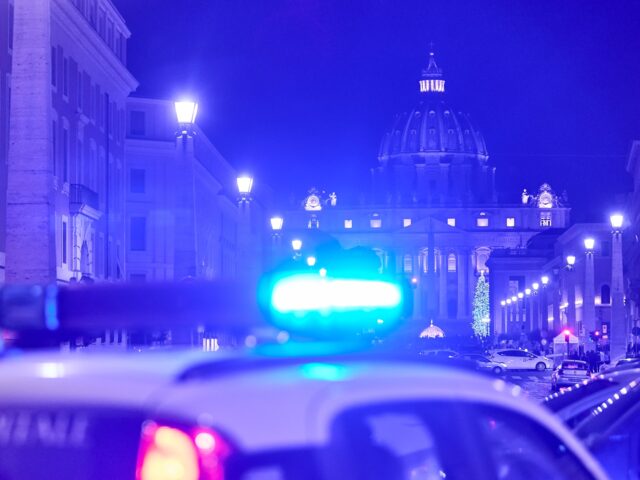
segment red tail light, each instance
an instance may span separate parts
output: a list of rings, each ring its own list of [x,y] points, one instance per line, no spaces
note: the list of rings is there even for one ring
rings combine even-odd
[[[137,480],[224,480],[223,462],[231,451],[227,443],[215,432],[209,429],[201,428],[194,429],[188,432],[174,427],[164,426],[149,422],[143,426],[136,475]]]

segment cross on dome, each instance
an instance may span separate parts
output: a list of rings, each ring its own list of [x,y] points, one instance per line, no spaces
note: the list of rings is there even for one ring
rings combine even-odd
[[[422,77],[419,81],[420,93],[432,93],[430,92],[444,93],[445,89],[445,82],[442,71],[438,66],[435,59],[434,46],[433,41],[430,44],[428,64],[426,68],[422,70]]]

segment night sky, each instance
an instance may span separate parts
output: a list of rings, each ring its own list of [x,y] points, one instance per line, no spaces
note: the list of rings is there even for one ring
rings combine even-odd
[[[621,202],[631,183],[624,169],[632,140],[640,138],[640,1],[548,0],[437,0],[112,0],[124,16],[133,35],[129,44],[129,67],[141,84],[136,95],[172,98],[186,94],[200,100],[199,123],[233,166],[253,173],[257,182],[268,182],[282,199],[301,198],[311,185],[336,191],[339,198],[354,198],[369,185],[369,168],[375,166],[379,143],[395,114],[412,108],[419,99],[417,81],[427,59],[430,41],[434,41],[437,61],[446,74],[448,103],[455,109],[469,113],[485,137],[503,199],[516,203],[523,188],[534,190],[546,180],[558,191],[567,190],[577,220],[604,220],[612,202]]]

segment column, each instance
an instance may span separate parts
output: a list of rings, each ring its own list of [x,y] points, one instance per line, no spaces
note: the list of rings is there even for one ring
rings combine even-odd
[[[467,307],[467,285],[468,255],[462,251],[457,254],[457,295],[457,319],[462,320],[468,318]]]
[[[575,304],[576,300],[575,291],[575,271],[573,267],[568,267],[566,272],[567,288],[567,301],[568,303],[566,312],[567,314],[567,326],[575,333],[573,334],[577,336],[579,332],[577,332],[576,327],[576,308]]]
[[[548,287],[543,283],[540,293],[540,300],[539,298],[541,316],[540,314],[541,331],[545,332],[549,330],[548,313]]]
[[[595,289],[594,262],[594,253],[592,249],[586,251],[585,266],[585,282],[583,292],[583,317],[583,325],[587,336],[596,329]]]
[[[622,236],[621,230],[617,229],[613,231],[612,246],[612,264],[611,269],[612,273],[611,288],[611,332],[610,336],[611,348],[611,358],[612,362],[617,359],[626,355],[627,339],[628,335],[625,317],[623,282]]]
[[[412,272],[413,278],[417,279],[417,283],[412,283],[414,290],[414,304],[413,315],[414,319],[423,319],[422,304],[422,291],[423,285],[422,278],[420,274],[420,268],[419,255],[412,255]]]
[[[53,120],[51,112],[51,20],[50,0],[15,0],[14,5],[14,38],[12,60],[12,79],[8,158],[7,162],[6,261],[6,282],[47,283],[56,280],[56,257],[52,146],[53,142]],[[57,146],[62,146],[59,139]]]
[[[552,302],[553,316],[553,329],[558,333],[562,328],[562,320],[560,314],[560,305],[561,295],[559,278],[556,274],[554,277],[553,283],[550,288],[550,292]]]
[[[525,330],[529,332],[533,330],[532,311],[532,303],[533,297],[530,295],[525,295],[524,299],[525,315]]]
[[[440,260],[439,283],[439,317],[443,319],[448,319],[447,296],[447,277],[448,273],[447,264],[447,255],[444,250],[440,250]]]
[[[182,280],[196,277],[198,273],[197,262],[197,241],[196,237],[194,159],[194,139],[191,132],[184,131],[176,138],[176,161],[174,171],[175,206],[174,211],[175,218],[174,245],[174,280]]]
[[[468,313],[469,317],[471,317],[472,306],[473,304],[473,299],[475,292],[476,283],[475,272],[474,257],[473,253],[469,253],[466,260],[467,274],[467,288],[466,301],[469,306]]]

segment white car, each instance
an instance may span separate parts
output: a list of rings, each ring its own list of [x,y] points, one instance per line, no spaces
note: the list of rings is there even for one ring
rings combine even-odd
[[[513,349],[503,349],[493,351],[490,356],[491,360],[503,363],[505,364],[508,370],[533,370],[542,371],[553,368],[553,361],[547,357],[539,356],[525,350]]]
[[[140,480],[257,479],[466,479],[500,478],[507,471],[510,477],[579,480],[607,478],[586,450],[552,414],[520,397],[520,389],[509,386],[504,382],[447,366],[426,366],[414,360],[389,360],[365,354],[315,356],[254,353],[227,355],[217,353],[160,351],[137,353],[60,353],[25,355],[0,361],[0,473],[3,480],[52,478],[81,479],[136,478]]]

